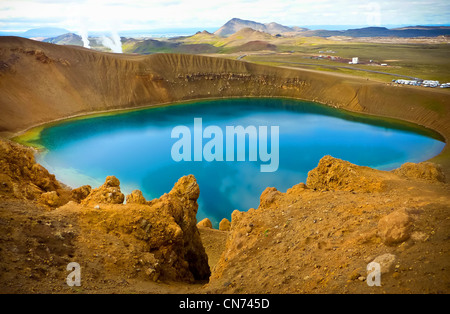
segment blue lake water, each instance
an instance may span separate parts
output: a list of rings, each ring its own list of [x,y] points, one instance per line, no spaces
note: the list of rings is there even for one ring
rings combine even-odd
[[[77,187],[86,184],[96,187],[102,184],[106,176],[113,175],[120,179],[122,191],[127,194],[136,189],[140,189],[148,201],[170,191],[177,179],[185,175],[194,174],[200,187],[198,221],[208,216],[216,227],[222,218],[230,219],[233,209],[245,210],[258,207],[260,194],[267,187],[274,187],[283,192],[294,185],[306,181],[307,173],[316,166],[322,156],[329,155],[357,164],[390,171],[406,162],[420,162],[433,157],[439,153],[445,145],[436,134],[412,125],[350,114],[309,102],[284,99],[244,99],[215,100],[161,107],[69,121],[59,123],[42,130],[39,143],[49,150],[39,155],[38,160],[61,181],[70,186]],[[269,126],[279,126],[279,166],[276,172],[260,172],[261,161],[196,161],[174,161],[171,156],[172,145],[179,140],[170,136],[174,126],[183,125],[189,127],[193,136],[194,118],[202,118],[203,128],[212,125],[219,126],[225,135],[226,126]],[[203,145],[210,140],[204,138]]]

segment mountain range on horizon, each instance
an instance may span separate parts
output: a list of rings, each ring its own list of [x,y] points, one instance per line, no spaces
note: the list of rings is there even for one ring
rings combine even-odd
[[[282,35],[312,37],[312,36],[323,37],[339,36],[360,37],[431,37],[445,35],[450,35],[450,26],[423,26],[419,25],[413,26],[405,26],[392,28],[371,26],[367,27],[359,27],[338,30],[336,29],[310,29],[305,27],[293,26],[286,26],[276,22],[264,23],[237,18],[233,18],[212,33],[221,37],[227,37],[245,28],[249,28],[272,35]],[[74,32],[63,28],[49,27],[43,27],[41,28],[31,29],[21,33],[13,32],[0,32],[0,36],[16,36],[28,38],[55,38],[59,36]],[[130,30],[123,34],[124,37],[134,37],[129,35]],[[149,30],[147,31],[138,31],[142,33],[148,32],[150,34],[155,31]],[[95,35],[90,33],[90,36]]]
[[[216,31],[213,33],[218,36],[226,37],[235,33],[244,28],[250,28],[258,31],[267,33],[273,35],[278,34],[298,31],[303,30],[307,30],[306,28],[292,27],[285,26],[277,23],[276,22],[266,23],[265,24],[253,21],[240,19],[238,18],[233,18],[226,23]]]
[[[327,38],[337,36],[356,38],[390,37],[394,38],[435,37],[443,35],[450,36],[450,26],[409,26],[389,29],[385,27],[369,27],[340,30],[312,30],[307,28],[286,26],[275,22],[267,23],[261,23],[253,21],[233,18],[215,31],[199,31],[192,35],[173,36],[163,39],[150,36],[121,36],[122,52],[130,53],[147,54],[166,52],[167,53],[187,53],[194,54],[217,53],[230,53],[242,51],[269,51],[286,50],[295,38],[308,37]],[[60,45],[67,45],[84,46],[81,36],[65,29],[49,28],[48,30],[53,36],[45,38],[42,33],[48,29],[42,28],[28,31],[25,34],[37,36],[32,39]],[[105,35],[98,33],[91,33],[88,40],[90,48],[101,51],[110,51],[111,47],[105,44]],[[55,36],[58,32],[63,34]]]
[[[296,26],[290,27],[273,22],[265,24],[243,19],[233,18],[217,30],[214,34],[223,37],[227,37],[244,28],[250,28],[273,35],[281,35],[285,34],[302,36],[307,37],[317,36],[320,37],[343,36],[356,37],[431,37],[445,35],[450,35],[450,26],[408,26],[390,29],[385,27],[375,27],[373,26],[343,30],[309,30],[311,29]]]

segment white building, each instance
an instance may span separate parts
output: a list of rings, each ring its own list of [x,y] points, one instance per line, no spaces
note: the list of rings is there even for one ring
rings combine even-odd
[[[349,64],[358,64],[359,62],[359,58],[358,57],[354,57],[353,56],[352,61],[349,62]]]

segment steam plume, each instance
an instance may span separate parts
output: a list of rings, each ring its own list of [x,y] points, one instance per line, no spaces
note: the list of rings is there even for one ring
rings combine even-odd
[[[80,35],[82,39],[83,43],[83,46],[86,48],[91,48],[89,43],[88,36],[88,32],[86,30],[82,30],[81,32],[80,30]]]
[[[114,31],[114,33],[112,30],[111,34],[111,38],[104,35],[102,36],[101,40],[103,45],[111,49],[113,52],[118,53],[122,53],[122,45],[120,37],[118,33]]]

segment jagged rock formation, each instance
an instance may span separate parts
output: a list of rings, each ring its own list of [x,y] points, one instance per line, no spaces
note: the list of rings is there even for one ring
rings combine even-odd
[[[81,203],[85,205],[94,204],[122,204],[125,198],[124,194],[120,190],[120,181],[116,177],[112,176],[108,176],[106,179],[104,184],[98,188],[92,190],[88,195]]]
[[[198,227],[207,228],[212,228],[212,224],[210,220],[208,218],[204,218],[204,219],[200,221],[197,225]]]
[[[16,143],[5,140],[0,140],[0,195],[11,195],[19,199],[36,200],[48,206],[53,207],[60,206],[70,198],[70,190],[64,187],[56,180],[55,176],[51,174],[42,166],[35,162],[34,154],[33,150],[24,147]]]
[[[71,197],[73,201],[75,201],[79,203],[84,199],[91,193],[92,189],[90,185],[85,185],[80,187],[79,187],[72,190]]]
[[[409,178],[414,179],[422,179],[426,180],[442,182],[446,182],[445,175],[441,166],[434,163],[428,162],[422,162],[417,164],[411,163],[407,163],[403,164],[400,168],[394,170],[393,172],[398,175]]]
[[[224,218],[220,221],[219,226],[219,230],[224,231],[229,231],[231,227],[231,224],[229,220],[225,218]]]
[[[0,196],[3,202],[13,199],[39,205],[31,214],[36,216],[43,209],[52,211],[69,219],[74,219],[80,228],[71,234],[72,257],[87,263],[93,251],[104,258],[102,266],[107,272],[126,274],[130,277],[139,277],[145,280],[171,280],[191,282],[195,280],[208,280],[210,273],[207,256],[203,247],[197,227],[196,217],[198,206],[199,187],[193,175],[180,178],[171,191],[160,198],[147,202],[138,189],[127,197],[127,204],[123,204],[124,196],[121,192],[119,180],[113,176],[107,177],[103,185],[93,189],[89,186],[83,186],[77,189],[63,188],[53,175],[40,165],[35,163],[33,150],[9,141],[0,140]],[[98,245],[107,239],[115,245],[107,248]],[[60,235],[59,244],[63,245],[64,238]],[[0,215],[10,215],[3,210]]]
[[[337,160],[330,156],[325,156],[320,161],[318,166],[309,172],[306,184],[309,188],[320,190],[338,190],[347,191],[370,192],[381,192],[387,188],[386,184],[388,175],[380,171],[380,176],[373,176],[374,170],[368,167],[360,167],[343,160]],[[368,177],[364,174],[368,172]]]
[[[145,198],[140,190],[133,190],[131,194],[127,195],[126,199],[126,203],[129,204],[146,204],[147,202]]]
[[[434,173],[439,167],[430,163],[426,165],[428,172],[422,172],[424,164],[408,164],[408,171],[418,175],[413,180],[391,172],[381,171],[355,165],[326,155],[309,174],[307,184],[300,183],[283,193],[273,188],[267,188],[261,195],[259,208],[243,212],[236,211],[232,213],[231,228],[223,254],[213,270],[208,288],[209,292],[222,293],[378,293],[430,292],[447,291],[444,283],[450,281],[449,271],[443,271],[447,262],[443,254],[448,251],[447,238],[449,224],[447,219],[450,202],[447,185],[440,182],[436,177],[430,185],[429,172]],[[381,287],[371,287],[365,283],[368,273],[366,266],[373,260],[381,265]]]
[[[119,180],[114,177],[108,177],[102,186],[94,190],[82,201],[83,205],[81,219],[88,229],[96,226],[96,233],[104,237],[111,233],[122,242],[128,243],[128,248],[123,248],[122,257],[116,257],[112,265],[106,266],[113,272],[121,271],[126,272],[139,267],[136,275],[156,281],[160,279],[169,280],[178,280],[192,282],[196,280],[208,280],[210,273],[207,257],[198,232],[196,216],[198,205],[199,187],[193,175],[180,178],[171,191],[160,198],[147,202],[143,199],[142,194],[136,191],[127,196],[127,203],[122,205],[124,195],[120,193]],[[117,265],[129,265],[128,269],[117,267]],[[137,263],[133,264],[133,259],[129,255],[136,257]]]

